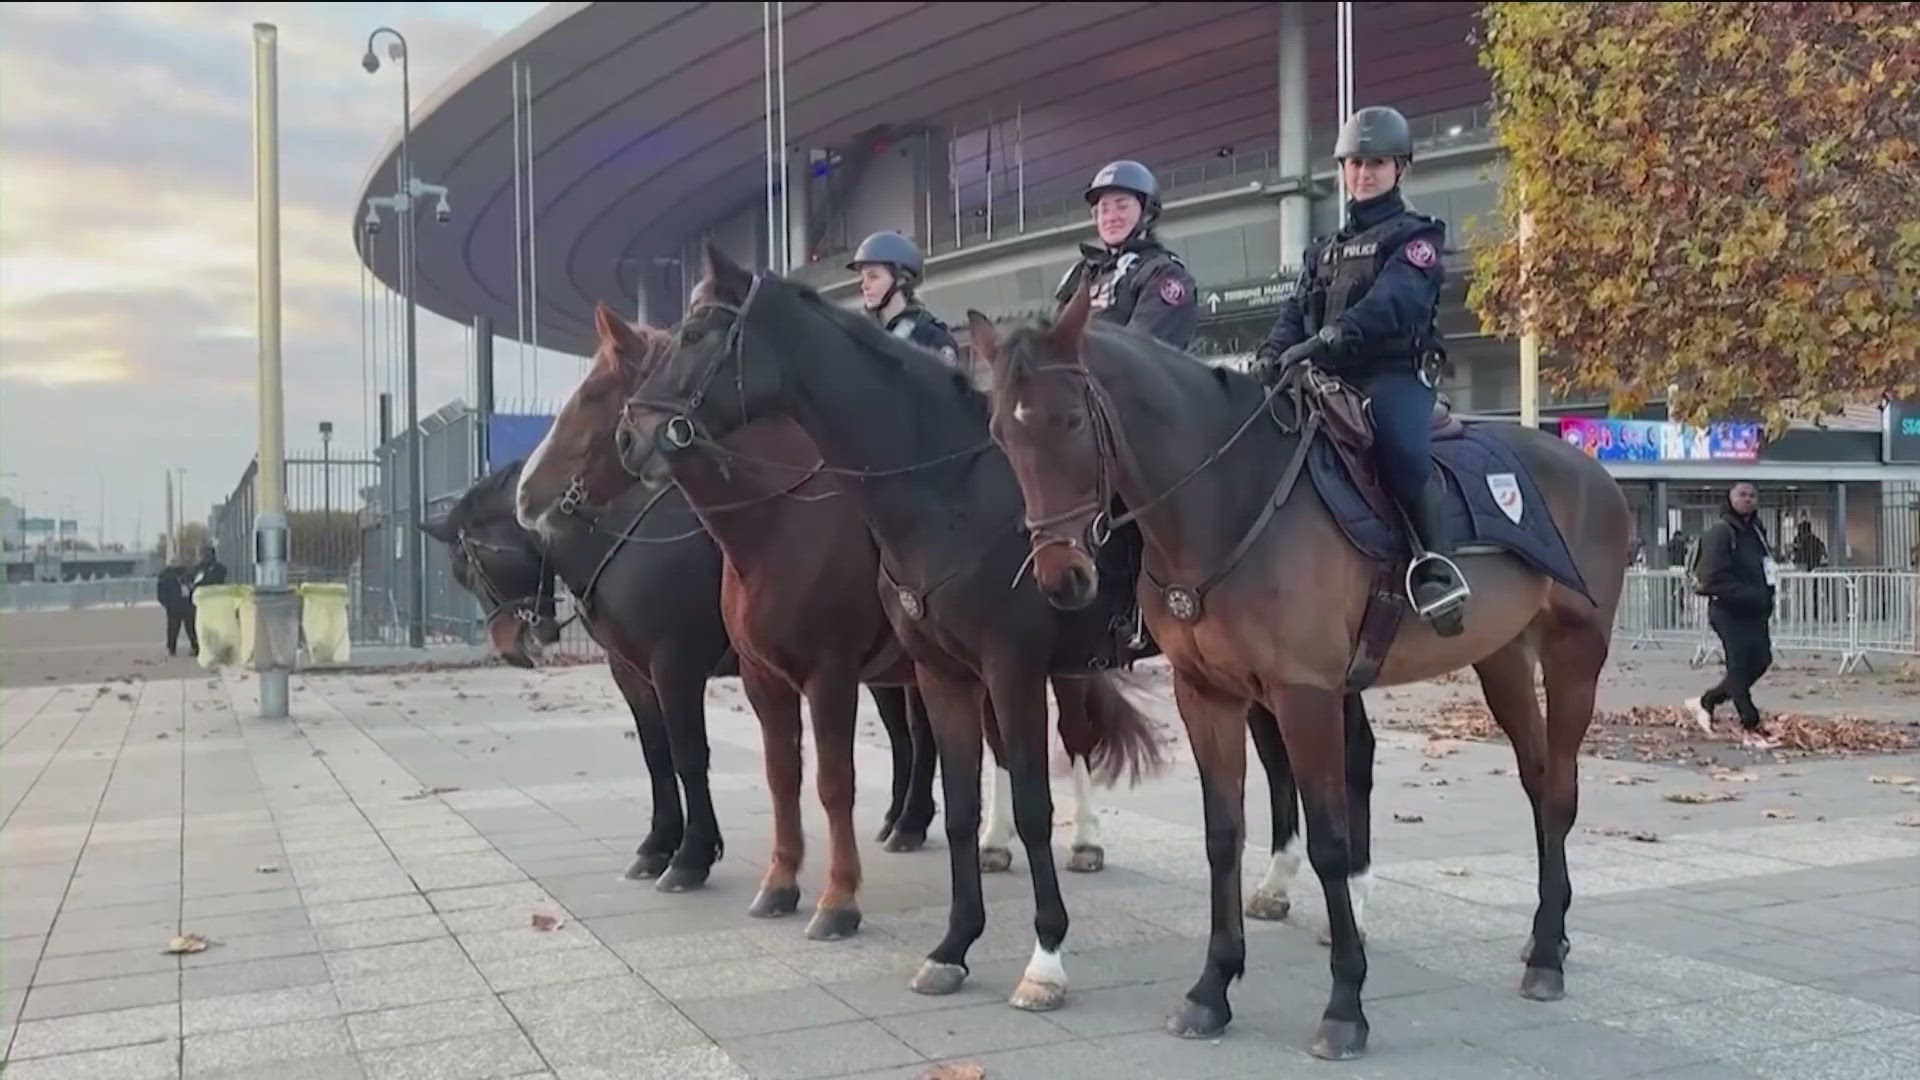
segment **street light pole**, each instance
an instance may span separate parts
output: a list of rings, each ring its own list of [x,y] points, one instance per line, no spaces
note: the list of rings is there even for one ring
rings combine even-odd
[[[330,444],[333,431],[332,421],[320,421],[319,428],[323,453],[323,510],[328,529],[331,529],[331,479]]]
[[[400,261],[399,272],[405,317],[405,363],[410,520],[404,528],[409,600],[408,637],[410,647],[424,648],[424,538],[418,526],[425,520],[424,470],[419,416],[414,263],[416,238],[413,208],[413,174],[410,156],[410,54],[403,34],[384,25],[370,34],[362,65],[370,74],[379,71],[379,59],[374,50],[374,42],[383,32],[395,38],[388,57],[399,61],[402,78],[402,128],[396,197],[400,224]],[[398,521],[392,527],[403,528]]]

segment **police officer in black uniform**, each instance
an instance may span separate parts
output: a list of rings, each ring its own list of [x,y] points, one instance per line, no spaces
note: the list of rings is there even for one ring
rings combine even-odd
[[[1153,227],[1161,211],[1156,178],[1143,164],[1129,160],[1111,162],[1098,171],[1085,193],[1100,243],[1080,245],[1082,259],[1070,268],[1057,289],[1056,299],[1062,306],[1070,300],[1083,280],[1091,279],[1091,300],[1095,317],[1139,329],[1180,350],[1189,348],[1198,319],[1195,283],[1182,262],[1154,238]]]
[[[890,333],[939,354],[951,364],[958,362],[957,344],[949,329],[916,300],[915,289],[923,277],[923,259],[915,243],[899,232],[882,231],[865,238],[846,267],[859,273],[863,308]]]
[[[1414,154],[1410,128],[1404,116],[1393,108],[1373,107],[1357,111],[1342,127],[1335,149],[1349,195],[1345,225],[1333,236],[1317,238],[1304,250],[1302,290],[1283,304],[1278,319],[1256,354],[1254,371],[1269,384],[1293,363],[1311,361],[1355,386],[1368,397],[1375,433],[1376,463],[1383,485],[1403,509],[1425,553],[1412,564],[1412,599],[1416,611],[1443,636],[1460,634],[1469,587],[1450,557],[1452,549],[1436,494],[1427,490],[1431,471],[1431,420],[1436,398],[1433,380],[1444,355],[1436,324],[1446,230],[1444,222],[1408,208],[1399,187]]]

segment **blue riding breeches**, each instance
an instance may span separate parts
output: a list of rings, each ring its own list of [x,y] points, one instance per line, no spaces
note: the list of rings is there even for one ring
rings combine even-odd
[[[1382,484],[1392,497],[1411,512],[1417,507],[1431,474],[1431,426],[1437,391],[1423,383],[1416,372],[1409,368],[1370,375],[1358,384],[1369,400],[1375,434],[1375,460]]]

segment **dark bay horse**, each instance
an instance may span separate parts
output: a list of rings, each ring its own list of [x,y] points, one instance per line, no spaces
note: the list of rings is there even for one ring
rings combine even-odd
[[[1207,365],[1134,331],[1089,321],[1085,289],[1054,320],[1024,321],[1006,332],[970,312],[972,342],[993,373],[993,430],[1019,478],[1033,535],[1033,575],[1050,601],[1067,611],[1087,602],[1098,585],[1097,550],[1111,498],[1118,494],[1144,529],[1147,551],[1137,593],[1174,671],[1176,696],[1200,769],[1212,880],[1213,935],[1203,973],[1168,1026],[1178,1035],[1211,1036],[1230,1023],[1226,986],[1244,969],[1244,929],[1239,916],[1245,704],[1260,699],[1277,715],[1305,805],[1309,857],[1325,888],[1332,939],[1333,992],[1311,1052],[1340,1059],[1364,1053],[1368,1030],[1359,999],[1367,963],[1350,907],[1351,842],[1339,706],[1377,570],[1345,537],[1300,469],[1304,423],[1275,422],[1289,404],[1244,375]],[[1605,468],[1549,434],[1512,424],[1484,427],[1513,452],[1536,482],[1593,600],[1504,552],[1458,558],[1475,594],[1462,635],[1443,638],[1418,619],[1403,619],[1373,686],[1408,684],[1470,665],[1478,672],[1490,710],[1511,741],[1535,821],[1541,892],[1520,993],[1547,1001],[1564,995],[1565,916],[1571,895],[1563,846],[1577,811],[1577,753],[1589,724],[1626,565],[1631,520],[1625,499]],[[1543,720],[1533,686],[1536,667],[1542,668],[1548,704]]]
[[[593,567],[586,577],[562,575],[581,607],[583,623],[607,652],[610,669],[632,712],[653,783],[654,826],[625,876],[637,880],[662,876],[686,829],[675,774],[675,753],[691,753],[701,764],[699,793],[688,787],[688,805],[712,805],[705,795],[707,744],[703,709],[690,715],[695,726],[672,739],[668,722],[690,714],[662,714],[665,702],[656,689],[651,656],[621,653],[622,643],[663,641],[677,624],[700,636],[709,634],[720,595],[710,551],[701,551],[706,537],[682,505],[653,503],[648,512],[661,515],[644,529],[635,518],[617,519],[629,526],[609,545],[593,521],[636,500],[611,497],[603,513],[576,514],[576,527],[556,526],[549,540],[518,523],[513,500],[525,465],[519,461],[471,487],[445,516],[425,524],[425,531],[448,544],[455,580],[488,605],[488,636],[503,657],[517,666],[532,667],[528,645],[557,641],[560,629],[555,619],[555,567]],[[887,819],[898,820],[908,799],[917,799],[931,816],[932,733],[910,734],[904,692],[876,686],[871,689],[895,753],[894,798]],[[697,886],[705,877],[680,869],[660,885],[669,892]],[[711,675],[737,675],[737,656],[728,653]],[[573,550],[582,543],[607,550],[601,555]]]
[[[1007,464],[986,439],[986,402],[964,377],[931,353],[888,335],[870,321],[824,302],[814,292],[767,275],[756,278],[709,245],[705,278],[668,358],[641,382],[619,427],[624,464],[657,482],[670,472],[669,460],[699,452],[750,465],[726,440],[757,420],[786,415],[797,423],[858,504],[879,549],[876,579],[887,618],[912,657],[939,747],[953,892],[948,930],[910,984],[920,994],[954,993],[967,977],[966,954],[986,926],[978,849],[982,737],[1009,770],[1014,823],[1029,859],[1036,905],[1036,947],[1010,1003],[1023,1009],[1053,1009],[1064,1002],[1067,979],[1059,952],[1069,924],[1051,852],[1052,806],[1047,774],[1046,689],[1050,674],[1072,676],[1088,684],[1093,764],[1112,776],[1161,766],[1150,724],[1093,665],[1110,657],[1115,633],[1109,612],[1056,613],[1020,571],[1025,554],[1019,491]]]

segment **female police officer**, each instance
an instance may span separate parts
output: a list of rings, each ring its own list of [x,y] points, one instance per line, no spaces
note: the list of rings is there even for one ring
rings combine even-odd
[[[1198,316],[1193,279],[1179,259],[1154,238],[1153,227],[1161,211],[1156,179],[1146,167],[1132,160],[1110,162],[1097,172],[1085,193],[1100,243],[1081,245],[1082,259],[1068,270],[1055,295],[1061,306],[1071,299],[1083,278],[1091,277],[1091,302],[1095,317],[1140,329],[1176,348],[1186,351],[1194,333]]]
[[[957,345],[949,329],[916,300],[915,289],[923,276],[923,261],[916,244],[899,232],[884,231],[865,238],[846,267],[859,273],[863,308],[889,332],[941,355],[951,364],[957,361]]]
[[[1346,222],[1335,236],[1317,238],[1304,251],[1302,289],[1286,302],[1255,360],[1255,372],[1269,383],[1294,362],[1314,361],[1367,395],[1375,431],[1375,459],[1382,483],[1403,510],[1425,554],[1413,563],[1411,599],[1418,614],[1444,636],[1458,635],[1470,589],[1452,560],[1439,502],[1427,486],[1431,473],[1431,422],[1435,401],[1432,375],[1442,354],[1436,322],[1446,224],[1406,207],[1399,187],[1414,154],[1409,124],[1396,109],[1376,107],[1359,110],[1343,126],[1334,149],[1349,195]]]

